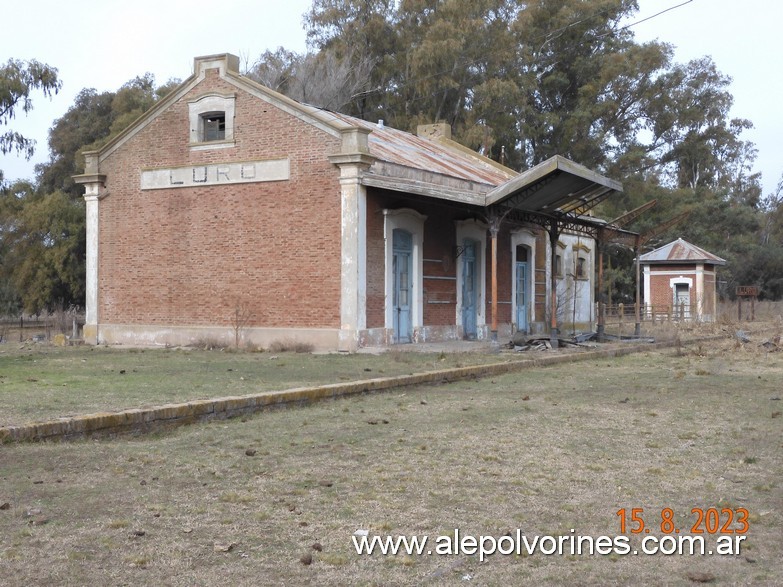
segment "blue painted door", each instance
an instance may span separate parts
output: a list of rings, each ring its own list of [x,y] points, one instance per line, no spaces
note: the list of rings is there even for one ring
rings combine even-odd
[[[462,320],[465,338],[473,340],[477,337],[477,287],[476,268],[477,264],[476,253],[477,247],[475,241],[467,239],[464,242],[463,253],[462,314],[463,312]]]
[[[412,236],[409,232],[396,228],[393,232],[393,319],[394,343],[409,343],[412,339],[411,316],[411,278]]]
[[[527,262],[518,262],[516,264],[516,320],[517,330],[527,332],[528,330],[528,307]]]

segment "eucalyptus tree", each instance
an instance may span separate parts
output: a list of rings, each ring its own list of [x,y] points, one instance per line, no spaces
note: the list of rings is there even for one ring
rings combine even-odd
[[[5,187],[0,194],[0,280],[11,285],[15,299],[20,300],[25,310],[31,313],[82,304],[84,295],[85,222],[82,189],[73,183],[71,176],[83,171],[83,151],[98,148],[119,133],[174,87],[175,80],[157,88],[152,76],[148,74],[129,81],[115,92],[98,92],[93,89],[86,89],[79,93],[70,109],[55,122],[49,133],[49,161],[36,166],[36,181],[19,181]]]
[[[6,127],[20,110],[25,113],[29,112],[34,106],[30,94],[35,90],[40,90],[47,98],[58,92],[62,85],[58,77],[56,68],[41,63],[35,60],[25,61],[10,58],[7,63],[0,67],[0,127]],[[0,153],[5,155],[14,151],[28,159],[32,157],[35,147],[35,141],[25,137],[17,131],[0,129]],[[4,176],[0,170],[0,182]]]

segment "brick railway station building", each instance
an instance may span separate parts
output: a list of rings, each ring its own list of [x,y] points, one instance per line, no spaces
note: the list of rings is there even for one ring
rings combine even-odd
[[[510,336],[516,329],[539,334],[560,328],[593,328],[596,236],[601,225],[588,216],[591,206],[622,189],[620,184],[559,156],[519,174],[452,141],[447,124],[422,125],[416,135],[293,101],[238,74],[237,57],[226,54],[196,58],[193,75],[101,150],[87,153],[85,172],[74,179],[85,186],[87,225],[87,286],[85,339],[93,344],[192,345],[206,340],[267,346],[276,341],[308,342],[317,349],[353,351],[361,346]]]

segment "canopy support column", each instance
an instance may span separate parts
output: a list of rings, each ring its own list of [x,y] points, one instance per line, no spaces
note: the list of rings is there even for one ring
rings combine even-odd
[[[635,280],[636,284],[635,299],[635,329],[634,333],[639,338],[641,331],[640,325],[641,321],[641,310],[640,303],[641,299],[640,292],[640,259],[639,259],[641,247],[641,239],[640,235],[636,235],[635,240]]]
[[[497,252],[497,242],[501,218],[496,217],[491,219],[490,225],[491,247],[491,327],[490,346],[493,352],[499,352],[498,331],[498,281],[497,276],[498,272],[497,267],[498,263]]]
[[[605,334],[604,305],[605,296],[603,278],[604,277],[603,266],[604,232],[601,228],[597,233],[596,242],[598,253],[597,292],[598,307],[597,324],[597,339],[602,342]]]
[[[551,253],[550,258],[550,341],[552,348],[558,348],[558,341],[557,312],[557,268],[556,264],[557,246],[559,235],[559,228],[557,222],[553,220],[550,223],[548,229],[550,241],[550,249]]]

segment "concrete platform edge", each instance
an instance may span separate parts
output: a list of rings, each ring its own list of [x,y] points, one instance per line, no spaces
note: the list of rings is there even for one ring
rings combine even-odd
[[[0,427],[0,443],[77,439],[87,437],[109,437],[121,435],[138,435],[209,420],[231,418],[276,408],[309,404],[314,402],[365,393],[370,393],[423,384],[440,384],[473,377],[486,377],[534,368],[587,360],[618,357],[638,352],[684,346],[726,338],[722,335],[679,342],[616,345],[611,348],[563,354],[547,354],[537,358],[448,369],[402,376],[378,378],[348,382],[265,392],[242,396],[234,396],[164,405],[146,409],[130,409],[117,412],[96,413],[18,426]]]

